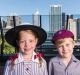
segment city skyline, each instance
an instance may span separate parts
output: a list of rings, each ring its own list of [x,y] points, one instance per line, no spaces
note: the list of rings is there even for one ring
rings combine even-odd
[[[49,14],[50,6],[51,5],[55,4],[59,4],[62,5],[62,12],[65,12],[67,14],[80,14],[80,7],[79,9],[80,3],[79,5],[80,1],[78,0],[65,0],[67,1],[63,0],[10,0],[4,1],[6,0],[1,0],[0,5],[0,10],[1,8],[0,15],[1,16],[8,16],[12,14],[16,14],[15,13],[18,15],[33,15],[31,14],[35,12],[35,10],[39,10],[40,14],[43,15],[48,15]]]

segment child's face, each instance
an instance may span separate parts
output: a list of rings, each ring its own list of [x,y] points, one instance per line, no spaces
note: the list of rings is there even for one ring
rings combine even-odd
[[[32,32],[28,31],[21,31],[20,33],[19,46],[19,50],[24,54],[31,54],[34,50],[36,47],[37,42],[38,40],[37,39]]]
[[[66,39],[61,39],[56,41],[56,45],[58,49],[58,51],[61,57],[66,58],[71,57],[73,53],[74,43],[73,39],[71,38],[64,38]]]

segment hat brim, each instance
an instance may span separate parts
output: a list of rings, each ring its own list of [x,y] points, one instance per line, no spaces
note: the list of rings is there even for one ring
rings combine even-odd
[[[40,27],[32,25],[21,25],[17,26],[13,28],[8,30],[5,35],[5,38],[8,43],[13,46],[16,47],[17,43],[16,42],[17,38],[16,40],[17,36],[17,35],[20,31],[25,29],[26,30],[31,30],[37,33],[38,37],[38,41],[37,46],[38,46],[45,42],[46,38],[47,38],[47,34],[44,29],[43,29]]]

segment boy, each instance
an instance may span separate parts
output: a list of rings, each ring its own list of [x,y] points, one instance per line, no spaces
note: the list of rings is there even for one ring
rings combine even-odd
[[[80,68],[80,62],[73,54],[73,49],[75,44],[74,40],[74,36],[72,32],[67,30],[60,30],[56,32],[52,38],[52,43],[55,44],[58,50],[59,55],[51,59],[49,63],[49,75],[80,75],[80,70],[79,72]]]

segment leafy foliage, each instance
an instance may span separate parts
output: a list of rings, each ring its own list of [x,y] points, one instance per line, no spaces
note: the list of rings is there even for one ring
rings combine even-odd
[[[14,54],[15,52],[15,48],[10,45],[5,41],[4,46],[4,48],[3,53],[6,54]]]
[[[4,40],[4,48],[3,53],[6,54],[14,54],[15,52],[15,48],[14,47],[10,45]],[[0,37],[0,45],[1,47],[2,40],[1,39],[1,35]],[[1,50],[0,49],[0,51],[1,51]]]

